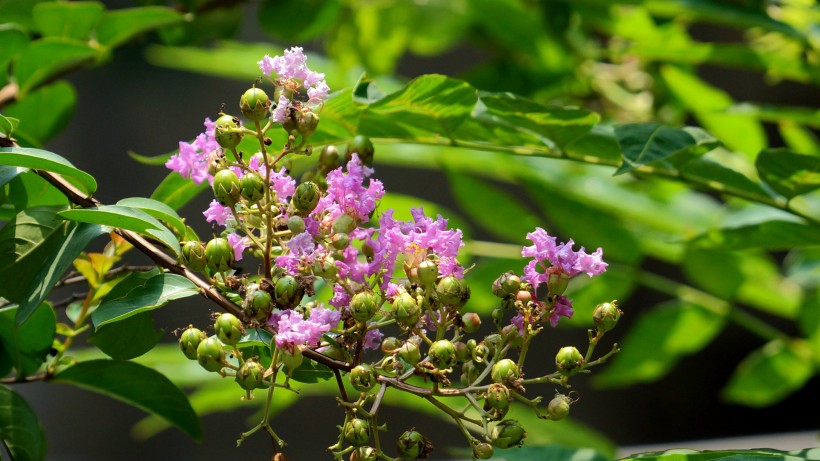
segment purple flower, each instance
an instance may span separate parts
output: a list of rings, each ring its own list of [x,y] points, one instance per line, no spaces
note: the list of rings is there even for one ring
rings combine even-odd
[[[306,320],[300,313],[290,310],[283,313],[272,314],[268,321],[269,324],[275,325],[275,339],[277,346],[281,349],[293,350],[295,346],[303,345],[314,346],[318,344],[322,336],[338,324],[341,313],[336,311],[317,306],[312,309],[310,317]]]
[[[227,235],[227,239],[229,243],[232,247],[234,251],[234,260],[239,261],[243,259],[243,254],[244,250],[250,246],[250,239],[245,236],[241,236],[235,233],[231,233]]]
[[[549,320],[552,327],[556,327],[559,322],[561,316],[568,318],[571,318],[574,313],[572,306],[572,301],[564,296],[561,295],[556,297],[553,305],[553,309],[549,316]]]
[[[277,103],[276,107],[273,112],[273,120],[278,123],[283,124],[288,120],[288,109],[290,102],[288,98],[281,94]]]
[[[306,64],[307,59],[301,47],[294,47],[285,50],[283,56],[276,56],[272,58],[267,54],[257,63],[263,74],[270,77],[272,73],[276,73],[280,81],[289,79],[300,80],[307,91],[310,102],[320,103],[326,99],[329,91],[324,74],[315,72],[309,69]],[[281,105],[281,97],[279,104]]]
[[[523,336],[524,334],[524,329],[523,324],[524,318],[522,314],[518,313],[518,314],[511,318],[510,320],[511,324],[517,327],[519,334]]]
[[[214,222],[220,226],[224,226],[228,218],[232,215],[230,207],[223,206],[218,201],[214,199],[211,202],[208,208],[203,213],[206,219],[206,222]]]
[[[206,179],[210,182],[213,178],[209,171],[209,161],[214,155],[220,151],[220,147],[214,137],[214,124],[211,120],[206,118],[204,123],[205,127],[205,132],[198,135],[192,143],[180,142],[178,152],[169,158],[165,165],[168,168],[179,173],[183,178],[191,178],[196,184],[200,184]]]
[[[585,272],[590,277],[601,274],[606,270],[607,264],[602,259],[602,251],[600,247],[594,254],[587,254],[582,246],[579,251],[573,251],[573,240],[560,244],[542,228],[536,228],[534,232],[528,233],[527,237],[533,244],[522,249],[522,256],[535,258],[524,268],[524,279],[530,283],[536,288],[542,283],[546,282],[550,271],[560,271],[571,277]]]
[[[303,232],[290,239],[287,244],[288,248],[287,252],[279,256],[274,259],[275,263],[278,267],[284,268],[289,273],[294,274],[299,272],[299,267],[301,263],[308,264],[312,264],[313,260],[313,254],[316,249],[316,245],[311,235],[307,232]]]
[[[366,222],[376,207],[376,203],[384,194],[382,182],[374,179],[369,181],[368,187],[363,186],[365,179],[372,175],[373,170],[363,165],[359,159],[358,155],[354,154],[352,159],[347,165],[347,173],[343,172],[341,167],[332,171],[327,174],[328,191],[319,201],[311,216],[331,224],[339,215],[348,214],[359,222]]]
[[[340,309],[348,307],[351,299],[351,295],[348,292],[343,286],[339,284],[335,284],[333,290],[334,294],[332,298],[329,302],[329,304]]]
[[[366,332],[363,343],[364,350],[376,350],[380,348],[383,335],[378,329],[373,329]]]

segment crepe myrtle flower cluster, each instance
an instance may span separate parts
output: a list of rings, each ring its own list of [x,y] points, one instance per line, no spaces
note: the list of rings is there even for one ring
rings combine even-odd
[[[409,392],[426,399],[450,415],[463,432],[475,458],[490,458],[495,450],[522,445],[527,432],[515,419],[505,418],[514,399],[544,419],[561,420],[577,398],[568,378],[603,362],[618,350],[617,346],[593,361],[594,346],[617,324],[621,312],[614,300],[596,306],[585,355],[571,345],[558,350],[553,373],[531,376],[525,373],[525,360],[537,334],[573,314],[572,300],[564,294],[571,279],[582,274],[593,277],[606,271],[601,248],[592,253],[573,249],[574,241],[562,243],[539,227],[526,236],[533,244],[522,249],[523,271],[503,273],[488,289],[499,298],[490,324],[482,324],[479,314],[467,308],[471,293],[458,252],[464,245],[462,231],[450,228],[445,218],[428,216],[421,207],[412,209],[409,220],[396,219],[396,211],[378,207],[385,192],[382,182],[372,177],[373,143],[360,135],[345,145],[323,145],[311,166],[296,179],[288,168],[293,157],[313,155],[309,138],[318,126],[321,110],[329,90],[323,75],[308,69],[302,48],[292,48],[273,58],[266,56],[257,64],[273,88],[273,98],[255,85],[240,97],[241,117],[221,113],[215,121],[205,120],[205,131],[189,143],[182,142],[166,166],[198,184],[207,180],[215,197],[203,214],[216,233],[209,241],[183,240],[180,263],[203,274],[234,303],[241,314],[215,314],[212,335],[190,325],[178,335],[182,352],[210,372],[233,377],[250,400],[258,388],[268,391],[267,406],[279,391],[296,390],[299,384],[336,376],[343,416],[338,439],[328,448],[336,460],[394,459],[380,440],[379,408],[384,392]],[[433,449],[432,441],[411,427],[395,443],[399,459],[426,458]],[[262,428],[273,438],[277,459],[284,459],[284,441],[273,431],[267,410],[260,424],[241,435],[238,443]],[[542,396],[528,397],[525,386],[545,383],[564,388],[541,407]],[[466,397],[473,411],[456,411],[445,401],[451,396]],[[273,148],[271,137],[283,128],[286,141],[281,148]]]

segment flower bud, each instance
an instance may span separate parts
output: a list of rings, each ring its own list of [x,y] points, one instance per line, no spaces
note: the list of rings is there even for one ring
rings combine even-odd
[[[402,360],[413,366],[415,366],[419,362],[421,358],[421,354],[418,346],[415,342],[411,341],[407,341],[400,347],[399,354]]]
[[[246,294],[245,312],[249,317],[261,321],[266,320],[271,314],[273,307],[271,294],[266,291],[261,289],[253,289]]]
[[[512,381],[519,377],[519,372],[517,364],[513,360],[505,358],[495,363],[492,368],[491,373],[491,378],[493,382],[500,383]]]
[[[505,344],[508,343],[513,347],[518,347],[523,343],[523,339],[517,326],[513,324],[510,324],[505,326],[502,330],[502,337]]]
[[[381,345],[381,351],[385,354],[391,354],[397,351],[401,347],[403,343],[397,338],[393,336],[383,338]]]
[[[343,436],[346,442],[357,447],[365,445],[370,440],[370,425],[366,420],[358,418],[352,418],[343,426]]]
[[[562,295],[567,289],[570,277],[567,273],[562,270],[560,271],[550,271],[548,275],[547,281],[548,291],[551,296],[556,295]]]
[[[339,161],[339,152],[337,148],[332,145],[328,145],[321,150],[320,155],[318,161],[318,167],[320,171],[324,174],[338,167]]]
[[[243,135],[239,129],[241,127],[239,119],[230,115],[223,114],[214,122],[215,130],[214,138],[220,146],[227,149],[235,148],[241,141]]]
[[[462,315],[463,330],[468,333],[472,333],[476,332],[480,328],[481,322],[481,318],[477,313],[473,312],[468,312]]]
[[[461,375],[460,379],[463,386],[466,387],[471,385],[475,382],[478,377],[481,370],[474,362],[468,361],[462,365]]]
[[[291,231],[292,235],[297,235],[305,232],[305,223],[302,217],[294,215],[288,218],[287,223],[288,229]]]
[[[462,363],[472,360],[472,352],[464,342],[458,341],[453,343],[456,349],[457,360]]]
[[[356,224],[355,219],[351,216],[347,214],[341,214],[334,220],[332,226],[332,230],[334,234],[342,233],[346,234],[352,232],[356,228]]]
[[[459,308],[465,305],[470,296],[470,288],[460,280],[453,275],[442,278],[439,282],[436,288],[436,292],[438,296],[439,301],[446,305],[450,305]]]
[[[484,341],[482,341],[489,349],[490,354],[494,354],[499,348],[503,342],[503,338],[498,333],[494,333],[489,335],[485,336]]]
[[[530,291],[526,290],[519,290],[516,294],[516,295],[515,299],[523,305],[525,306],[530,302],[533,300],[533,295]]]
[[[414,297],[405,291],[402,292],[393,303],[394,315],[398,324],[404,327],[411,327],[415,326],[419,319],[421,311]]]
[[[197,361],[206,371],[215,372],[219,371],[223,368],[223,364],[225,357],[225,353],[220,342],[215,336],[211,336],[200,342],[197,348]]]
[[[457,363],[457,356],[455,347],[451,341],[444,339],[446,340],[439,340],[430,345],[429,354],[430,362],[437,368],[441,370],[450,368]]]
[[[439,276],[438,266],[436,262],[428,259],[426,259],[419,264],[417,271],[418,278],[420,286],[423,288],[434,285]]]
[[[352,159],[353,154],[358,154],[359,159],[363,165],[373,165],[374,147],[371,141],[368,137],[361,135],[357,135],[348,145],[345,157],[345,161],[348,162]]]
[[[420,433],[414,430],[407,430],[397,439],[397,452],[402,459],[426,459],[432,450],[432,443]]]
[[[572,346],[567,346],[560,349],[556,356],[556,365],[559,371],[565,374],[573,374],[580,370],[581,367],[584,363],[584,358],[578,350],[578,349]]]
[[[287,348],[283,348],[279,349],[281,362],[290,370],[295,370],[302,364],[303,360],[303,355],[301,347],[297,346],[291,349]]]
[[[244,329],[241,321],[237,317],[230,313],[221,313],[216,319],[214,325],[214,329],[218,338],[225,344],[232,346],[237,344],[244,334]]]
[[[479,442],[474,444],[472,448],[474,456],[479,459],[489,459],[493,456],[494,450],[493,446],[491,444],[484,442]]]
[[[496,425],[492,432],[492,444],[499,448],[505,449],[515,446],[519,446],[523,443],[523,439],[526,438],[526,433],[522,426],[515,420],[505,420]]]
[[[334,249],[339,250],[344,250],[349,246],[350,242],[350,236],[346,233],[335,233],[331,238],[331,243]]]
[[[205,246],[202,242],[196,241],[186,241],[181,248],[180,262],[191,270],[196,271],[200,271],[204,270],[207,264],[207,260],[205,254]]]
[[[349,378],[350,382],[356,390],[363,392],[367,392],[375,386],[377,382],[376,376],[374,370],[368,364],[360,364],[350,370]]]
[[[296,278],[290,275],[284,275],[275,282],[274,295],[276,303],[281,307],[286,308],[292,308],[299,304],[303,296],[304,290],[300,286]]]
[[[200,330],[190,325],[181,334],[179,338],[179,344],[181,349],[186,357],[191,360],[197,360],[197,349],[200,343],[206,339],[207,335]]]
[[[267,117],[269,108],[271,103],[267,94],[261,89],[254,87],[247,90],[240,98],[240,108],[243,115],[246,119],[253,121],[261,121]]]
[[[214,175],[214,180],[212,186],[214,195],[218,202],[224,206],[232,206],[240,200],[241,196],[241,190],[240,181],[236,173],[229,169],[225,169],[218,172]]]
[[[475,347],[472,351],[471,359],[477,363],[484,363],[486,359],[490,354],[490,349],[484,341]]]
[[[350,301],[349,306],[353,317],[356,321],[365,322],[371,319],[375,314],[379,307],[379,299],[375,294],[369,291],[364,291],[355,294]]]
[[[509,389],[504,385],[500,383],[493,383],[488,388],[485,402],[489,407],[494,409],[505,410],[509,407],[510,401],[510,396]]]
[[[261,385],[263,381],[264,369],[260,363],[253,359],[247,359],[236,372],[235,380],[239,385],[241,387],[246,390],[252,390]]]
[[[257,202],[263,198],[265,193],[265,187],[264,180],[257,172],[248,172],[240,179],[240,191],[241,197],[252,203]]]
[[[205,248],[205,255],[207,267],[214,272],[223,272],[231,269],[231,266],[234,261],[234,250],[226,238],[219,237],[213,239],[208,242]]]
[[[516,294],[520,288],[520,278],[510,270],[497,278],[492,285],[493,294],[501,298]]]
[[[568,396],[557,393],[553,399],[548,403],[547,412],[550,420],[560,420],[564,418],[568,415],[570,410],[571,400]]]
[[[375,461],[378,459],[378,455],[377,450],[372,447],[368,446],[362,446],[358,447],[351,452],[349,460],[352,461]]]
[[[313,182],[307,181],[299,184],[296,189],[292,198],[292,203],[295,209],[301,214],[306,215],[315,209],[321,196],[318,186]]]
[[[613,301],[597,305],[593,313],[593,317],[597,330],[602,333],[612,330],[617,324],[622,313],[622,312],[617,305],[617,301],[613,300]]]
[[[309,137],[316,129],[319,123],[319,116],[311,110],[308,109],[299,111],[299,115],[296,119],[296,131],[304,137]]]
[[[318,257],[314,259],[313,268],[313,274],[316,276],[331,280],[335,279],[338,272],[338,268],[335,263],[336,262],[332,255],[327,254],[322,257]]]

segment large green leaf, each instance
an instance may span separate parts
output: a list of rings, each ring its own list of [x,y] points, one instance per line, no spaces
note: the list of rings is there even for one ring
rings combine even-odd
[[[257,78],[262,73],[256,63],[265,55],[273,52],[270,43],[253,43],[229,41],[220,41],[212,46],[206,47],[181,46],[177,47],[171,46],[151,45],[146,48],[146,60],[151,64],[164,67],[243,81],[251,81]],[[311,67],[314,59],[311,55]],[[324,123],[324,115],[321,122]]]
[[[333,376],[331,369],[324,365],[318,363],[312,360],[304,360],[300,366],[294,370],[290,378],[301,383],[313,384],[331,379]]]
[[[17,315],[18,307],[13,305],[8,307],[0,308],[0,343],[10,359],[11,364],[16,370],[16,378],[22,379],[38,370],[45,361],[48,354],[52,347],[56,331],[56,317],[54,311],[48,303],[42,303],[32,312],[28,321],[22,325],[18,325],[15,319]]]
[[[155,6],[126,8],[105,12],[97,27],[96,34],[97,41],[103,45],[113,48],[145,32],[161,27],[181,22],[185,19],[180,12],[171,8]]]
[[[672,157],[681,155],[695,148],[706,151],[720,145],[717,141],[692,128],[673,128],[653,122],[644,124],[634,123],[615,126],[615,134],[622,151],[623,162],[615,173],[616,175],[625,173],[644,165],[660,166],[666,168],[673,168]]]
[[[690,243],[696,246],[731,250],[757,248],[771,250],[789,250],[796,247],[815,246],[820,242],[820,228],[798,222],[773,219],[754,224],[749,224],[731,228],[715,229],[693,239]]]
[[[58,247],[41,267],[34,279],[28,284],[29,290],[20,303],[20,308],[17,314],[17,323],[21,325],[46,297],[71,265],[74,260],[95,238],[105,233],[101,226],[93,224],[82,223],[75,226],[71,226],[70,231]]]
[[[786,343],[776,339],[748,355],[738,366],[723,391],[723,397],[731,402],[753,407],[763,407],[775,404],[802,387],[814,373],[811,357],[811,353],[804,344],[796,343]]]
[[[43,36],[65,37],[80,40],[87,40],[91,32],[104,10],[104,4],[96,2],[83,1],[85,2],[50,2],[37,4],[33,10],[33,17],[38,29]]]
[[[88,341],[96,346],[112,358],[120,360],[129,360],[144,354],[153,348],[162,336],[163,332],[156,329],[150,312],[142,312],[119,321],[107,324],[97,329],[89,335]]]
[[[50,382],[70,384],[112,397],[165,419],[196,440],[201,440],[202,434],[198,418],[184,394],[165,376],[147,367],[129,361],[101,360],[92,360],[74,365],[57,374]]]
[[[150,215],[162,221],[167,224],[176,231],[179,236],[184,236],[186,232],[186,228],[182,219],[175,210],[168,205],[160,201],[154,199],[138,197],[133,197],[119,200],[116,205],[127,206],[140,209]]]
[[[622,458],[618,461],[630,461],[634,460],[655,461],[765,461],[814,461],[818,459],[817,448],[808,448],[803,450],[785,451],[767,449],[700,451],[688,449],[675,449],[658,452],[645,452]]]
[[[525,445],[519,448],[513,448],[497,452],[505,461],[530,461],[534,460],[547,461],[564,461],[568,460],[577,461],[608,461],[612,459],[590,448],[571,448],[559,445],[532,445],[526,442]]]
[[[722,165],[720,163],[703,158],[696,158],[687,162],[680,167],[680,172],[685,179],[706,185],[713,190],[730,193],[762,201],[766,201],[771,198],[771,194],[759,184],[753,181],[739,172]]]
[[[15,214],[28,208],[44,206],[68,207],[69,201],[65,195],[43,178],[34,172],[22,168],[12,167],[23,171],[14,178],[4,187],[0,191],[0,202],[9,215],[5,220],[10,220]]]
[[[0,261],[4,261],[0,269],[0,296],[15,302],[23,300],[30,289],[31,284],[44,265],[48,265],[51,257],[60,246],[70,232],[69,223],[57,216],[59,208],[47,207],[35,207],[20,212],[0,230]]]
[[[178,238],[166,227],[155,218],[140,209],[128,206],[116,205],[101,205],[97,207],[66,210],[60,213],[61,217],[81,222],[85,222],[125,229],[156,239],[173,251],[176,256],[180,250]]]
[[[77,66],[90,61],[97,55],[98,51],[85,43],[74,39],[57,37],[47,37],[30,43],[27,48],[19,53],[14,61],[14,75],[20,87],[17,99],[24,99],[30,91],[42,84]]]
[[[92,315],[93,323],[96,329],[112,322],[117,322],[140,313],[152,310],[163,306],[169,301],[198,294],[199,290],[195,284],[184,277],[175,274],[163,273],[155,273],[149,276],[150,273],[133,273],[119,283],[105,296],[98,307]]]
[[[622,344],[622,350],[614,359],[611,364],[594,377],[595,383],[606,386],[624,386],[658,379],[674,367],[677,361],[684,356],[697,352],[707,345],[722,329],[725,323],[725,317],[696,305],[674,301],[659,306],[641,315],[632,328],[624,337]]]
[[[15,132],[15,136],[21,144],[35,147],[40,146],[61,131],[68,123],[73,114],[77,97],[73,88],[67,81],[59,81],[52,84],[41,87],[30,93],[23,99],[19,99],[4,108],[6,115],[15,117],[20,120],[20,124]]]
[[[164,203],[174,210],[178,210],[184,206],[204,190],[208,188],[208,184],[204,182],[200,184],[195,184],[192,180],[184,178],[176,172],[171,172],[156,188],[151,195],[151,199]]]
[[[267,1],[261,2],[257,16],[260,27],[269,35],[283,41],[297,43],[307,41],[328,30],[333,24],[341,10],[341,0],[304,0],[296,3],[287,2]],[[289,18],[288,21],[280,21],[285,17]]]
[[[29,41],[27,34],[21,27],[8,23],[0,27],[0,43],[5,44],[0,50],[0,85],[5,85],[8,80],[8,64],[20,50],[24,49]],[[0,129],[0,132],[9,133]]]
[[[0,384],[0,438],[8,450],[12,460],[17,461],[41,461],[45,459],[46,443],[44,432],[33,410],[23,398],[6,386]]]
[[[97,184],[93,176],[73,166],[69,161],[62,157],[51,152],[39,149],[15,147],[8,147],[4,148],[0,148],[0,165],[5,165],[37,169],[51,172],[58,173],[68,178],[72,178],[76,184],[80,186],[83,191],[90,194],[96,191]]]
[[[756,165],[761,178],[776,191],[789,199],[798,195],[802,195],[820,188],[820,156],[799,154],[790,152],[784,149],[768,149],[760,153],[756,160]]]

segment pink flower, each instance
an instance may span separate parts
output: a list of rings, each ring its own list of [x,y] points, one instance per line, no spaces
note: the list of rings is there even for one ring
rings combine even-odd
[[[602,249],[598,248],[595,253],[589,254],[585,252],[583,247],[577,251],[573,251],[573,239],[565,243],[558,244],[556,238],[551,236],[542,228],[537,228],[532,233],[528,233],[526,237],[534,243],[522,249],[522,256],[535,258],[524,268],[524,280],[528,281],[536,288],[542,283],[546,283],[548,276],[548,267],[552,271],[561,271],[571,277],[585,272],[590,277],[603,273],[608,265],[602,260]],[[541,273],[537,270],[541,268]]]
[[[237,262],[243,259],[243,253],[245,249],[249,247],[251,242],[249,238],[245,236],[241,236],[235,233],[231,233],[227,235],[227,239],[229,243],[232,247],[234,251],[234,258]]]
[[[211,201],[211,202],[208,208],[203,213],[207,222],[214,222],[220,226],[224,226],[228,218],[232,216],[230,207],[223,206],[215,199]]]
[[[340,319],[341,312],[318,306],[312,309],[308,319],[304,319],[302,315],[296,311],[290,310],[271,315],[268,323],[275,326],[275,340],[278,348],[293,350],[294,346],[303,345],[314,346],[318,344],[324,334],[337,325]]]
[[[332,171],[327,174],[328,189],[326,194],[320,199],[318,204],[311,214],[318,219],[322,218],[330,223],[342,214],[348,214],[359,222],[369,221],[371,213],[375,210],[376,203],[385,193],[381,181],[370,179],[367,188],[364,184],[366,178],[373,174],[373,169],[367,167],[362,164],[357,154],[354,154],[352,159],[347,164],[346,174],[341,167]]]
[[[205,132],[198,135],[192,143],[180,142],[178,152],[169,158],[165,165],[168,168],[179,173],[183,178],[191,178],[196,184],[200,184],[205,180],[212,181],[212,176],[209,172],[209,158],[213,155],[220,151],[220,147],[214,138],[214,125],[212,121],[206,118],[204,123],[205,127]]]

